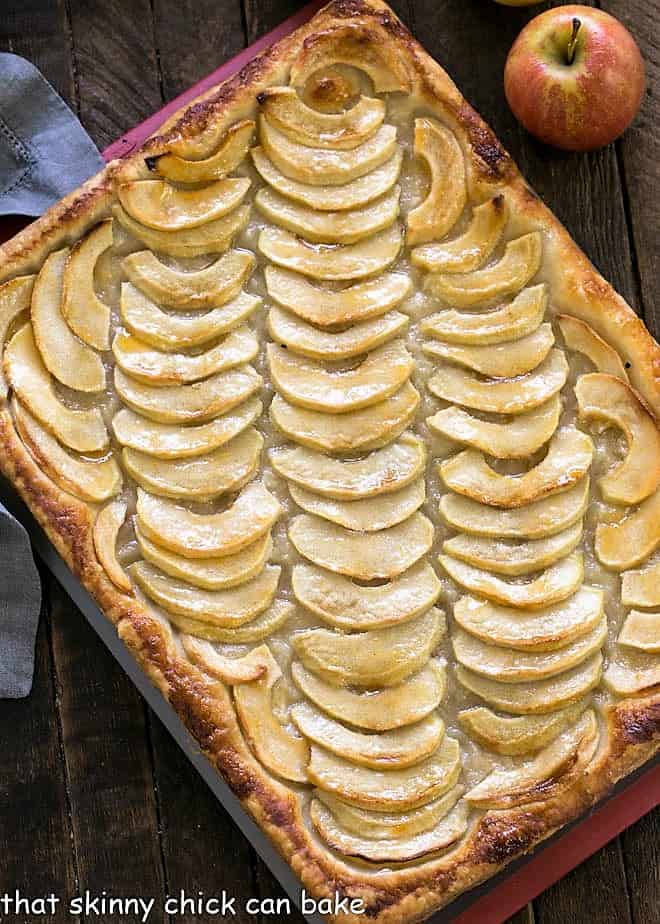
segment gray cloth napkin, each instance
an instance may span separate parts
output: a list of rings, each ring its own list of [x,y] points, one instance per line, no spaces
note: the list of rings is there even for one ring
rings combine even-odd
[[[16,55],[0,52],[0,215],[38,216],[104,166],[102,158],[75,116],[34,66]],[[28,695],[32,687],[35,642],[41,601],[40,580],[32,555],[28,534],[20,523],[0,504],[0,698],[20,698]]]

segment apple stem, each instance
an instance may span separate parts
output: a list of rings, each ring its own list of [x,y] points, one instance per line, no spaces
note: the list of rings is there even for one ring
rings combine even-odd
[[[567,47],[567,64],[572,65],[574,61],[576,51],[578,34],[581,27],[581,20],[575,16],[572,21],[572,32]]]

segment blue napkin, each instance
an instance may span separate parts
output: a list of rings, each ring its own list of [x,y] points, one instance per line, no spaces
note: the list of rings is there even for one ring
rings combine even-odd
[[[27,61],[13,54],[0,53],[0,215],[38,216],[104,166],[99,153],[75,116],[35,67]],[[20,698],[28,695],[32,687],[35,642],[41,603],[41,591],[39,577],[32,555],[28,534],[20,523],[0,504],[0,698]]]

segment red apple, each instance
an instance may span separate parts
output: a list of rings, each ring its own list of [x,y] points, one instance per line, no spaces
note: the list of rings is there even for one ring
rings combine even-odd
[[[542,141],[562,149],[576,151],[592,150],[610,143],[628,127],[639,109],[645,86],[644,62],[634,38],[617,19],[597,9],[579,5],[567,5],[548,10],[530,21],[514,42],[506,62],[504,80],[506,97],[514,114],[530,133]]]

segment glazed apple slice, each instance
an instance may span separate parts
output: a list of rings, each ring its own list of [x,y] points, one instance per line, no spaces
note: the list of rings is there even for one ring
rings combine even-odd
[[[523,290],[518,296],[509,303],[489,311],[479,312],[459,312],[452,309],[442,311],[432,315],[422,321],[421,326],[423,333],[451,343],[473,346],[486,346],[515,340],[533,333],[543,321],[547,304],[548,294],[545,285],[541,284]]]
[[[619,522],[609,523],[599,523],[596,529],[595,550],[599,561],[608,568],[617,571],[624,571],[638,565],[651,555],[660,544],[660,488],[640,504],[638,508]]]
[[[148,250],[129,254],[122,262],[122,268],[131,282],[152,300],[165,307],[184,310],[214,308],[236,297],[256,265],[255,256],[245,251],[231,250],[205,268],[193,271],[185,271],[166,265]]]
[[[580,352],[590,360],[599,372],[615,376],[627,383],[628,378],[623,361],[615,349],[603,340],[590,326],[580,319],[564,314],[557,314],[557,320],[566,345],[569,350]]]
[[[240,645],[258,643],[269,637],[286,623],[293,614],[295,608],[289,603],[282,600],[276,600],[269,607],[249,622],[241,626],[230,628],[225,628],[198,620],[171,613],[169,615],[170,619],[182,633],[187,633],[196,637],[223,644]]]
[[[276,393],[271,403],[270,410],[271,420],[280,431],[292,440],[308,448],[321,452],[340,452],[367,451],[380,448],[396,439],[413,419],[420,402],[419,392],[407,381],[395,394],[380,402],[359,410],[340,414],[317,411],[291,404]]]
[[[309,672],[298,661],[292,664],[292,675],[296,684],[306,697],[326,713],[338,720],[367,731],[380,732],[415,724],[432,713],[443,699],[446,689],[446,668],[433,658],[421,671],[400,685],[375,692],[360,693],[332,685]]]
[[[518,292],[530,282],[539,270],[542,253],[542,244],[540,232],[531,232],[507,243],[504,254],[500,260],[491,265],[470,273],[460,274],[431,274],[425,279],[424,289],[431,295],[442,299],[455,308],[468,307]]]
[[[174,183],[190,184],[205,183],[222,178],[233,171],[246,158],[256,123],[250,120],[241,120],[227,129],[221,124],[221,137],[212,139],[211,144],[212,153],[196,148],[195,139],[182,139],[181,144],[173,143],[169,152],[148,160],[148,166],[160,176]],[[209,139],[202,134],[202,143],[207,144]]]
[[[617,696],[628,696],[645,691],[660,684],[660,659],[657,654],[620,647],[610,662],[603,677],[604,685]]]
[[[219,337],[244,323],[261,303],[261,299],[247,293],[243,293],[221,306],[195,317],[174,314],[162,310],[142,292],[130,283],[122,283],[120,307],[122,321],[130,333],[143,342],[161,351],[175,352],[199,346]]]
[[[653,416],[629,385],[617,377],[602,373],[593,373],[580,376],[575,387],[580,421],[596,421],[598,427],[616,427],[623,432],[627,445],[625,458],[599,479],[598,483],[603,496],[609,503],[630,505],[639,503],[653,493],[660,483],[660,431]]]
[[[287,447],[271,450],[270,457],[274,468],[283,477],[306,489],[330,498],[352,500],[397,491],[414,481],[422,472],[426,461],[426,450],[422,440],[406,433],[398,442],[371,453],[364,459],[352,461],[331,458],[302,447],[291,448]]]
[[[8,333],[16,319],[23,312],[27,312],[30,307],[35,276],[19,276],[0,285],[0,353],[3,352]],[[8,387],[4,372],[0,364],[0,398],[6,398],[8,394]]]
[[[305,321],[323,329],[331,329],[369,320],[382,316],[393,308],[409,295],[412,287],[409,278],[404,274],[392,273],[339,289],[322,288],[311,283],[302,275],[278,267],[268,266],[265,270],[266,283],[269,296],[279,304]]]
[[[660,606],[660,562],[653,562],[641,570],[625,572],[622,576],[621,601],[625,606],[634,606],[647,608]]]
[[[401,769],[418,763],[434,752],[444,735],[444,721],[436,714],[432,714],[414,725],[378,734],[367,734],[350,729],[305,702],[296,705],[290,710],[294,723],[304,737],[329,751],[354,763],[375,769]]]
[[[125,593],[133,594],[133,590],[131,581],[117,558],[116,549],[118,534],[125,521],[127,512],[127,504],[123,501],[118,500],[106,505],[98,514],[94,523],[92,535],[96,555],[107,575],[115,586]]]
[[[508,211],[504,197],[499,195],[473,208],[470,224],[462,234],[448,241],[430,243],[415,247],[411,254],[412,263],[428,272],[441,273],[467,273],[478,269],[489,257],[499,242],[506,224]]]
[[[637,610],[631,610],[626,617],[617,641],[621,645],[637,650],[654,653],[660,653],[660,612],[645,612]]]
[[[546,402],[563,387],[568,377],[569,367],[562,350],[554,349],[534,371],[518,378],[502,379],[481,379],[470,372],[454,366],[443,366],[431,376],[428,382],[428,389],[439,398],[479,411],[502,414],[520,414],[533,409]]]
[[[546,456],[540,463],[521,475],[503,475],[491,468],[482,454],[474,450],[466,450],[440,464],[439,469],[445,485],[452,490],[480,502],[493,506],[508,508],[520,507],[569,488],[583,478],[589,470],[593,454],[593,446],[591,438],[573,426],[556,431],[550,442]]]
[[[138,222],[150,228],[160,231],[181,231],[197,227],[226,215],[241,204],[252,183],[245,177],[215,180],[207,185],[193,189],[184,189],[173,186],[162,180],[135,180],[119,185],[117,192],[118,198],[125,211]]]
[[[135,411],[154,421],[166,424],[183,424],[203,421],[229,411],[245,402],[259,390],[263,380],[250,365],[245,365],[216,374],[197,382],[186,385],[158,386],[145,384],[127,375],[117,366],[114,371],[114,381],[117,392],[122,401]],[[256,402],[252,402],[246,407],[254,408]],[[262,412],[260,408],[255,416]]]
[[[499,574],[511,576],[525,575],[548,567],[571,553],[580,542],[583,534],[582,522],[578,520],[574,525],[551,536],[542,539],[525,541],[463,534],[456,535],[443,543],[443,552],[469,564]]]
[[[71,330],[85,343],[97,350],[109,350],[110,344],[111,308],[100,299],[95,290],[94,279],[95,268],[99,259],[113,244],[112,219],[106,219],[98,224],[71,248],[65,263],[62,284],[61,311]]]
[[[425,499],[425,483],[423,479],[419,479],[398,491],[373,497],[347,501],[324,497],[293,484],[289,488],[292,500],[303,510],[351,530],[366,532],[374,532],[391,527],[405,520],[421,507]]]
[[[358,279],[384,272],[396,259],[400,251],[402,242],[401,229],[397,223],[367,239],[351,245],[327,245],[311,244],[280,228],[269,227],[261,231],[258,241],[258,249],[268,259],[277,265],[313,278],[328,281],[344,281]]]
[[[208,641],[199,639],[189,635],[183,635],[181,641],[186,654],[195,665],[208,675],[228,685],[232,685],[260,680],[267,674],[269,667],[268,648],[264,645],[255,648],[242,657],[231,657],[220,653]]]
[[[372,586],[357,584],[345,577],[308,564],[295,565],[292,574],[292,587],[294,595],[301,604],[329,624],[337,628],[352,631],[385,628],[411,619],[429,609],[437,600],[441,591],[440,582],[429,564],[422,562],[391,582]]]
[[[557,428],[561,411],[561,400],[557,394],[544,404],[505,423],[486,421],[472,415],[460,408],[448,407],[427,418],[427,423],[432,431],[455,441],[467,444],[497,458],[522,459],[537,451],[550,440]]]
[[[178,459],[199,456],[210,452],[227,443],[251,425],[261,413],[262,407],[260,400],[251,399],[232,412],[197,426],[182,427],[177,424],[160,423],[141,416],[127,409],[120,410],[113,419],[112,424],[115,435],[120,444],[142,453],[164,459]]]
[[[62,384],[77,391],[95,393],[105,388],[105,372],[101,358],[94,350],[75,336],[63,316],[61,306],[64,271],[69,252],[66,248],[51,254],[46,258],[34,284],[31,303],[31,316],[34,338],[44,364],[50,373]]]
[[[274,341],[299,354],[309,358],[330,361],[347,359],[373,350],[404,332],[410,321],[409,317],[401,312],[393,311],[379,317],[361,322],[341,331],[335,332],[320,330],[292,314],[273,305],[268,314],[268,331]]]
[[[454,134],[435,120],[428,118],[416,118],[414,124],[414,153],[426,162],[430,175],[430,187],[424,201],[408,213],[406,240],[409,245],[419,244],[444,237],[460,218],[467,201],[467,192],[463,152]]]
[[[426,664],[446,629],[445,619],[441,612],[434,608],[410,621],[382,629],[377,629],[357,635],[344,634],[325,629],[310,629],[296,633],[292,641],[295,652],[306,668],[336,686],[375,687],[391,687],[399,684]]]
[[[15,333],[5,348],[4,357],[4,372],[8,383],[27,410],[62,444],[72,450],[83,453],[99,452],[107,448],[109,439],[101,411],[97,408],[74,410],[65,405],[56,395],[51,378],[43,363],[35,342],[31,324],[27,323]]]
[[[461,597],[454,606],[454,617],[458,625],[471,635],[487,643],[521,651],[552,651],[569,644],[595,630],[602,621],[604,613],[604,592],[599,588],[583,585],[572,596],[560,603],[531,612],[521,612],[520,609],[497,605],[468,595]]]
[[[233,240],[245,227],[249,219],[250,205],[241,205],[229,214],[194,228],[172,231],[156,230],[140,223],[130,216],[118,203],[113,208],[113,216],[127,232],[151,250],[173,257],[191,258],[210,254],[223,253],[229,249]]]
[[[199,514],[171,501],[152,495],[138,488],[137,513],[137,525],[147,538],[173,552],[191,558],[209,558],[232,554],[250,545],[269,531],[282,511],[277,499],[258,482],[253,482],[241,490],[238,496],[227,509],[217,513]]]
[[[114,458],[110,457],[93,461],[84,459],[67,451],[50,432],[43,428],[36,418],[13,397],[11,404],[12,412],[18,433],[42,471],[64,490],[86,501],[99,504],[121,492],[122,482],[121,472]]]
[[[449,343],[439,340],[431,340],[423,345],[423,350],[427,355],[448,361],[467,368],[486,376],[497,378],[513,378],[531,372],[545,359],[554,343],[554,337],[550,324],[542,324],[533,332],[519,339],[496,344],[471,346]]]
[[[502,716],[485,707],[475,707],[459,712],[458,719],[460,724],[471,738],[487,749],[503,755],[514,756],[531,753],[545,747],[568,727],[573,726],[586,707],[585,701],[545,715],[511,716]]]

